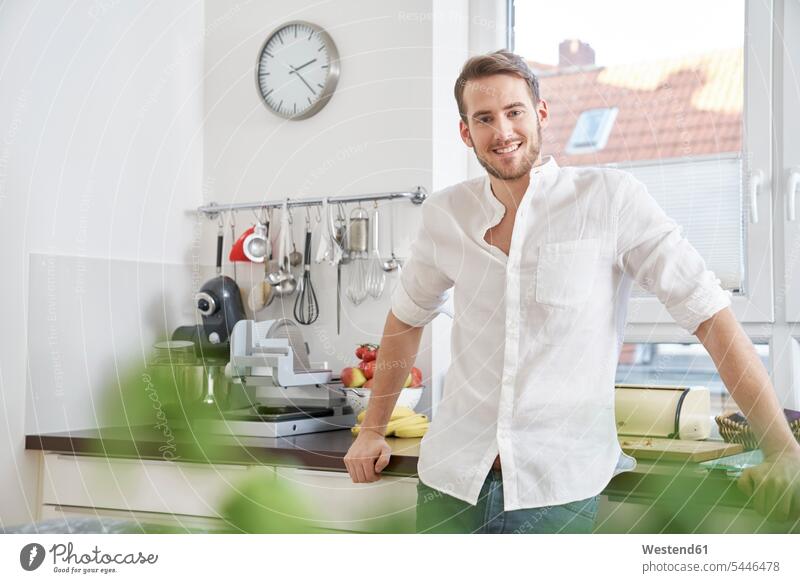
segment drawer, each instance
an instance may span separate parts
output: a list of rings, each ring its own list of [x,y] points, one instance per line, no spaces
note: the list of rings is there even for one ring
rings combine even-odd
[[[416,515],[416,486],[418,482],[417,478],[385,476],[377,482],[366,484],[354,484],[346,472],[315,470],[286,467],[276,467],[276,476],[279,481],[303,501],[303,507],[308,508],[308,518],[316,527],[344,531],[367,532],[413,532]]]
[[[144,512],[137,512],[99,508],[51,505],[45,503],[40,510],[40,521],[74,521],[82,519],[98,520],[103,519],[111,519],[142,524],[162,526],[177,530],[194,531],[223,531],[226,527],[226,523],[218,519],[192,516],[172,515]],[[84,526],[96,533],[99,525],[89,524]],[[67,532],[66,524],[62,531]],[[72,528],[78,526],[73,523]]]
[[[212,465],[170,461],[109,458],[50,453],[44,455],[42,475],[42,503],[52,505],[189,515],[205,517],[217,517],[220,504],[248,474],[248,465]],[[274,475],[272,468],[256,467],[272,479]]]

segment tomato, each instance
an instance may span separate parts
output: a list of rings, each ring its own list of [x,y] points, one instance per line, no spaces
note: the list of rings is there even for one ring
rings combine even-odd
[[[365,349],[361,358],[365,361],[369,362],[376,360],[379,346],[377,345],[364,345]]]
[[[420,369],[416,367],[412,367],[411,374],[412,378],[411,387],[418,387],[422,385],[422,373]]]
[[[376,364],[376,360],[370,361],[361,361],[359,364],[359,368],[363,371],[364,375],[367,379],[373,378],[375,370]]]
[[[368,361],[375,360],[377,352],[378,347],[380,346],[368,343],[365,343],[358,346],[355,351],[355,356],[360,360]]]

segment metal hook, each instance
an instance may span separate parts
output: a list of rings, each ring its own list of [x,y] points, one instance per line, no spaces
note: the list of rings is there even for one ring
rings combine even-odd
[[[293,225],[293,215],[291,209],[289,205],[289,200],[287,197],[286,202],[286,208],[288,216],[288,221],[290,225]]]
[[[322,219],[321,214],[321,210],[320,206],[322,205],[318,205],[314,204],[317,217],[317,223],[321,223]]]
[[[306,215],[306,227],[309,228],[310,226],[311,221],[310,210],[309,206],[307,206],[305,207]]]

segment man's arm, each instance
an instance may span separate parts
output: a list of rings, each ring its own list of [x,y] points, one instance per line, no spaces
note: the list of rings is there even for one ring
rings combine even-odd
[[[391,449],[384,438],[385,429],[407,376],[414,362],[419,346],[423,328],[409,325],[400,320],[390,311],[387,318],[377,358],[373,384],[365,417],[358,436],[343,459],[353,482],[373,482],[380,479],[379,473],[388,465],[391,453]]]
[[[739,480],[738,485],[748,496],[752,496],[756,510],[777,520],[800,517],[800,447],[791,432],[767,373],[753,346],[729,308],[724,308],[699,325],[695,333],[712,358],[726,387],[748,420],[765,455],[765,464],[746,470]]]

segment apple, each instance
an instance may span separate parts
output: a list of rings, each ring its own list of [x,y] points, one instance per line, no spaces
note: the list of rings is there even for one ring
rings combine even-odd
[[[362,387],[363,388],[371,389],[373,387],[374,379],[375,378],[370,378],[370,379],[366,381]]]
[[[422,371],[416,367],[412,367],[411,373],[412,378],[411,387],[418,387],[422,386]]]
[[[346,387],[355,388],[362,387],[367,380],[362,370],[356,367],[347,367],[341,370],[341,380]]]
[[[404,383],[403,388],[408,388],[411,386],[412,382],[412,375],[413,374],[409,373]]]

